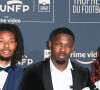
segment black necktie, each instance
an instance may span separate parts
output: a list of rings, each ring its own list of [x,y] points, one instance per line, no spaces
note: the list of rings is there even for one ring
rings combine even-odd
[[[0,67],[0,73],[3,69],[5,72],[8,72],[11,67],[12,66],[9,66],[5,68]]]

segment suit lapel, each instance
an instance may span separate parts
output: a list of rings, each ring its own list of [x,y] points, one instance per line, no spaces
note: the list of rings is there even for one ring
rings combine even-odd
[[[52,82],[51,78],[50,67],[49,60],[46,60],[43,66],[43,80],[45,88],[45,90],[53,90]]]
[[[73,81],[73,90],[82,90],[81,85],[81,83],[80,80],[81,82],[80,77],[80,73],[77,69],[77,67],[73,64],[75,63],[71,62],[73,67],[72,73]]]
[[[14,88],[15,86],[14,87],[15,83],[15,79],[16,79],[15,75],[16,75],[13,69],[11,68],[8,73],[8,76],[4,85],[3,90],[10,90]]]
[[[73,83],[73,90],[81,90],[81,86],[80,83],[81,83],[79,79],[79,74],[77,73],[80,73],[76,70],[72,70]]]

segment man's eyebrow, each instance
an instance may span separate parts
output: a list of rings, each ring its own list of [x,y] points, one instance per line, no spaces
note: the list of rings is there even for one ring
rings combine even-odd
[[[72,43],[66,43],[69,44],[74,44]]]
[[[14,38],[8,38],[11,39],[16,39]],[[4,38],[0,38],[1,39],[6,39]]]

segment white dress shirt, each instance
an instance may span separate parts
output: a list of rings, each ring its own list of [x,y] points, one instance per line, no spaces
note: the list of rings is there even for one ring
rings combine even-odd
[[[84,88],[81,90],[90,90],[90,88],[88,87]]]
[[[100,90],[100,80],[96,82],[95,81],[96,88],[98,88]]]
[[[0,73],[0,90],[2,90],[6,80],[8,75],[8,73],[2,70]],[[8,64],[8,65],[4,67],[0,64],[0,67],[6,68],[6,67],[10,66],[11,63]]]
[[[52,80],[53,90],[73,90],[73,89],[69,87],[72,86],[73,86],[73,82],[72,77],[71,69],[73,69],[71,64],[70,60],[69,60],[67,68],[63,71],[59,71],[54,65],[50,59],[50,64],[51,76]]]
[[[98,88],[100,90],[100,80],[94,83],[97,89]],[[81,90],[90,90],[90,88],[88,87],[85,88]]]

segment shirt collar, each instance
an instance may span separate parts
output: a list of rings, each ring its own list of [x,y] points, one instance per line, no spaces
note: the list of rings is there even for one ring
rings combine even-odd
[[[53,73],[54,71],[57,72],[62,72],[58,70],[54,65],[50,57],[50,69]],[[70,60],[69,58],[67,68],[63,71],[70,70],[72,69],[73,71],[73,68]]]
[[[9,66],[11,66],[11,61],[9,64],[4,67],[0,64],[0,67],[5,68]]]

